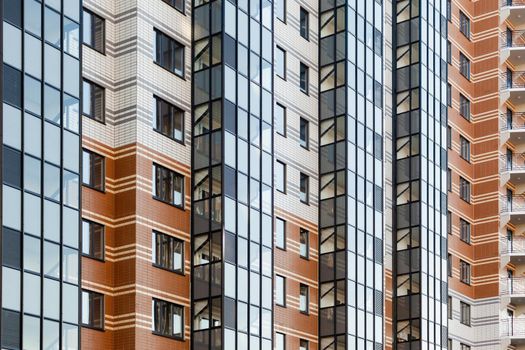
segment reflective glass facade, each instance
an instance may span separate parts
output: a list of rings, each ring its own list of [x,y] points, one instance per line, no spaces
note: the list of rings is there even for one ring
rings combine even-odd
[[[320,107],[319,111],[320,129],[320,271],[320,305],[319,332],[321,349],[383,348],[383,108],[383,9],[381,1],[320,1]]]
[[[4,349],[79,349],[79,272],[80,192],[79,188],[80,150],[79,100],[80,96],[80,1],[48,0],[44,2],[34,0],[16,1],[3,1],[3,14],[2,127],[3,131],[2,172],[2,296],[1,344]]]
[[[446,1],[423,1],[412,0],[397,2],[395,6],[394,51],[393,56],[395,63],[393,76],[394,90],[394,141],[395,149],[394,182],[395,209],[394,228],[394,322],[395,344],[396,349],[445,348],[447,340],[447,263],[447,232],[446,228],[447,198],[446,190],[447,168],[446,137],[447,115],[446,99],[447,83],[447,67],[446,60],[447,40]]]
[[[235,4],[227,0],[193,1],[193,109],[192,132],[193,137],[192,184],[192,264],[193,268],[192,317],[192,345],[194,349],[272,349],[273,207],[273,110],[273,37],[272,30],[273,18],[272,3],[267,0],[240,1]]]

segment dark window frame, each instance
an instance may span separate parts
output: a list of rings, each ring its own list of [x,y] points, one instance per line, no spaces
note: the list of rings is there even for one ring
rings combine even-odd
[[[275,301],[275,305],[286,308],[287,307],[286,298],[286,291],[287,279],[285,276],[277,274],[274,275],[277,277],[282,278],[283,282],[283,288],[282,292],[283,298],[283,303],[281,304],[277,301],[277,297],[276,295]],[[276,294],[277,296],[277,292],[276,290]],[[277,285],[277,283],[274,284]]]
[[[305,149],[309,150],[309,146],[310,144],[309,139],[310,129],[310,125],[309,121],[302,117],[300,117],[299,132],[299,142],[301,147]],[[305,138],[303,141],[303,133],[302,135],[303,129],[303,125],[305,128]]]
[[[84,41],[85,36],[83,36],[82,43],[88,47],[106,56],[106,19],[89,9],[83,7],[82,15],[84,16],[85,13],[92,17],[91,23],[92,23],[91,31],[91,35],[92,39],[98,37],[95,35],[97,28],[94,20],[100,20],[100,23],[102,23],[102,38],[101,47],[96,46],[96,39],[93,44],[88,42]],[[85,28],[81,29],[85,32]],[[85,21],[82,22],[85,23]]]
[[[90,180],[96,177],[96,172],[92,165],[96,163],[96,158],[100,158],[101,162],[101,174],[97,174],[101,176],[101,185],[99,188],[96,184],[89,182],[85,182],[83,174],[82,175],[82,185],[91,189],[105,193],[106,162],[106,158],[99,154],[88,149],[82,148],[82,162],[84,165],[84,158],[87,153],[89,156],[89,160],[90,170],[89,168],[90,176]],[[83,166],[82,174],[85,170]]]
[[[177,3],[176,5],[177,0],[161,0],[165,3],[171,7],[175,9],[184,15],[185,15],[185,2],[186,1],[182,0],[181,1],[182,8],[177,7]]]
[[[301,227],[299,231],[299,253],[300,257],[304,259],[309,260],[310,255],[309,254],[310,244],[309,239],[310,241],[310,234],[309,230],[307,230]],[[303,234],[307,235],[306,236],[306,240],[305,244],[306,250],[304,256],[301,252],[301,245],[302,245],[301,241],[303,237]]]
[[[302,62],[300,62],[299,79],[299,85],[301,92],[302,92],[308,95],[309,93],[309,67],[305,64]]]
[[[459,13],[459,29],[462,34],[468,39],[470,40],[470,19],[464,12],[460,10]]]
[[[306,40],[309,41],[309,12],[301,6],[300,8],[299,25],[300,32],[300,36]]]
[[[462,94],[460,92],[460,105],[459,112],[461,116],[470,121],[471,115],[470,100]]]
[[[154,95],[155,106],[154,107],[155,112],[154,121],[154,125],[153,130],[185,146],[185,111],[181,108],[175,105],[156,95]],[[172,125],[172,136],[162,130],[164,118],[162,118],[162,114],[159,110],[164,103],[170,111],[170,121]],[[180,117],[181,119],[180,124],[182,128],[181,133],[181,139],[177,138],[174,134],[175,126],[175,120],[177,117],[177,113],[180,113]]]
[[[460,260],[460,280],[461,282],[466,284],[469,285],[471,284],[471,265],[465,261],[464,260]]]
[[[310,178],[308,175],[301,172],[300,175],[299,193],[300,201],[301,203],[309,205],[310,193],[309,195],[310,189]],[[306,186],[304,193],[302,190],[303,185],[303,181],[305,181],[305,188]],[[302,196],[303,192],[305,197],[303,200]]]
[[[276,49],[277,51],[281,51],[283,54],[283,75],[278,74],[276,69],[276,75],[286,81],[287,79],[287,51],[278,45],[277,44]]]
[[[285,251],[286,251],[287,243],[286,245],[287,236],[287,232],[286,228],[287,224],[287,221],[281,218],[276,216],[276,221],[279,220],[283,222],[283,245],[282,247],[277,244],[276,242],[275,247],[276,248]],[[276,225],[275,224],[277,230],[277,223]]]
[[[185,275],[185,263],[184,240],[178,238],[158,231],[153,229],[152,234],[152,239],[154,234],[155,240],[152,245],[152,250],[154,248],[155,260],[152,259],[152,265],[158,268],[162,269],[182,275]],[[163,264],[165,261],[170,259],[170,257],[173,257],[175,250],[175,243],[181,243],[181,268],[179,269],[172,268]],[[162,243],[168,243],[169,254],[165,258],[163,253],[167,253],[160,249],[159,248],[159,244],[158,242],[159,236],[167,240]]]
[[[308,315],[310,310],[309,306],[310,294],[310,290],[308,285],[301,283],[300,282],[299,289],[299,309],[300,313],[307,315]],[[301,299],[303,289],[307,290],[306,291],[306,296],[305,294],[306,300],[305,306],[307,308],[304,310],[301,309],[300,301],[300,297]]]
[[[183,341],[184,339],[185,327],[184,306],[160,299],[156,298],[152,298],[152,314],[152,334],[169,338]],[[174,312],[172,311],[176,308],[179,308],[181,312],[180,313],[181,320],[180,321],[181,328],[180,329],[180,333],[176,334],[167,334],[158,329],[157,325],[160,329],[160,324],[157,324],[158,319],[161,315],[163,310],[159,310],[159,313],[157,313],[157,303],[162,303],[165,307],[170,307],[169,314],[165,316],[168,321],[173,319]],[[174,329],[173,321],[172,320],[172,332]]]
[[[460,218],[460,240],[466,243],[469,244],[471,243],[471,224],[467,221],[462,218]]]
[[[89,323],[84,323],[83,321],[84,315],[81,316],[81,323],[82,327],[103,331],[105,326],[105,298],[104,294],[85,289],[82,289],[82,299],[81,301],[82,305],[81,310],[85,309],[83,308],[84,297],[84,293],[88,294],[89,298],[88,297],[89,307],[88,305],[89,313]],[[101,312],[101,318],[99,321],[100,325],[95,325],[95,323],[92,319],[94,312],[95,308],[93,303],[95,297],[100,298],[99,301],[101,300],[101,304],[99,305],[100,309],[97,311]]]
[[[471,197],[471,185],[469,181],[460,176],[460,185],[459,194],[461,199],[468,203],[470,203]]]
[[[468,80],[470,80],[470,60],[461,52],[460,51],[459,64],[459,68],[460,74]]]
[[[278,130],[276,130],[276,133],[284,137],[287,137],[287,107],[282,104],[278,102],[276,102],[276,105],[278,105],[280,109],[281,107],[283,111],[283,132],[281,132]]]
[[[84,109],[84,106],[82,109],[82,115],[87,117],[98,122],[105,124],[105,114],[106,96],[104,87],[88,79],[83,78],[82,84],[87,84],[91,86],[91,91],[89,101],[91,114],[87,114]],[[101,111],[102,115],[97,118],[94,112],[92,112],[96,110],[96,104],[97,106],[96,99],[97,95],[93,90],[98,90],[101,94],[101,100],[102,98],[101,104],[102,106]],[[83,106],[85,98],[84,95],[85,93],[83,88],[82,90],[82,102]]]
[[[471,326],[471,306],[468,304],[462,301],[460,301],[460,323],[464,325]]]
[[[461,158],[468,162],[470,162],[470,141],[467,140],[464,136],[460,135],[460,154]]]
[[[185,79],[185,46],[167,34],[156,28],[154,28],[155,37],[155,41],[154,54],[153,60],[155,64],[183,79]],[[169,46],[170,57],[171,63],[166,62],[163,54],[162,39],[165,38],[169,41],[170,48]],[[181,66],[180,71],[176,68],[176,63],[172,62],[176,59],[178,49],[182,50],[181,62]]]
[[[179,173],[161,165],[153,162],[153,167],[155,172],[153,178],[154,189],[153,198],[164,203],[171,205],[184,211],[185,205],[185,176]],[[172,193],[174,184],[175,186],[174,180],[176,176],[182,179],[181,188],[181,202],[182,203],[178,204],[173,201],[175,200],[174,195],[171,201],[164,198],[162,194],[159,195],[160,184],[157,184],[157,179],[160,175],[158,173],[159,169],[166,171],[171,175],[170,185]]]
[[[105,238],[106,234],[105,225],[86,219],[82,219],[82,236],[84,236],[84,223],[90,224],[89,231],[90,238],[89,242],[90,242],[89,252],[84,252],[83,239],[81,241],[81,254],[86,257],[104,262],[105,260]],[[92,236],[93,232],[92,231],[92,226],[96,226],[100,227],[102,231],[101,236],[100,243],[101,241],[102,246],[100,250],[101,254],[101,257],[96,256],[95,253],[94,247]]]
[[[283,186],[282,190],[278,188],[277,184],[275,184],[275,190],[279,192],[285,194],[287,193],[287,164],[280,160],[276,159],[276,162],[282,165],[283,173]]]

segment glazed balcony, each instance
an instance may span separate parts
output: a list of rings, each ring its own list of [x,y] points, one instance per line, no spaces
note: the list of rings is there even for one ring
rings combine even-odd
[[[500,141],[501,145],[505,144],[508,141],[515,145],[519,145],[521,143],[525,143],[525,112],[516,112],[510,113],[506,114],[502,114],[500,117]]]
[[[516,110],[525,110],[525,71],[509,71],[501,73],[500,78],[500,84],[501,94],[500,92],[501,102],[503,103],[507,102],[514,106],[515,106]]]
[[[511,345],[520,345],[525,344],[525,318],[505,318],[500,320],[500,328],[501,336],[509,341]]]
[[[500,157],[500,174],[501,172],[500,180],[502,185],[507,184],[505,183],[510,182],[517,187],[525,184],[525,153],[510,153]]]
[[[516,277],[512,278],[505,278],[501,279],[500,284],[500,295],[505,297],[510,298],[510,303],[516,305],[520,305],[525,304],[525,277]]]
[[[512,23],[515,27],[525,23],[525,0],[501,0],[500,17],[500,22],[502,23],[506,20]]]
[[[514,67],[518,67],[523,64],[525,64],[525,30],[515,30],[511,31],[507,31],[503,32],[500,36],[500,45],[501,51],[500,58],[500,62],[503,63],[506,61],[510,62]]]
[[[508,262],[515,264],[513,265],[525,263],[525,236],[519,235],[514,235],[511,237],[509,237],[500,241],[501,264],[505,266]],[[519,286],[523,285],[525,291],[525,280]]]

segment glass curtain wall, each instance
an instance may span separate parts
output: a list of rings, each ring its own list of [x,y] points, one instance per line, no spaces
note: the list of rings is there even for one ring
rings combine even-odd
[[[320,157],[320,271],[320,318],[319,323],[320,349],[382,349],[383,345],[383,120],[383,7],[381,1],[324,1],[320,1],[320,107],[319,111]]]
[[[272,349],[273,317],[273,290],[272,286],[273,266],[273,83],[273,16],[272,3],[267,0],[256,0],[231,2],[227,0],[193,0],[193,83],[192,240],[192,343],[193,349]]]
[[[395,40],[393,53],[395,65],[394,85],[395,117],[394,139],[396,143],[395,180],[396,215],[395,220],[396,236],[393,243],[395,248],[394,279],[394,304],[395,340],[396,348],[401,350],[426,348],[439,349],[447,347],[447,275],[446,271],[447,245],[446,215],[447,211],[446,182],[446,135],[447,115],[446,100],[447,78],[446,49],[447,41],[446,1],[436,0],[432,1],[406,0],[396,2],[394,36]]]
[[[4,0],[3,8],[2,130],[2,252],[1,345],[3,349],[78,349],[79,345],[79,227],[80,193],[79,184],[80,162],[80,130],[79,107],[80,85],[80,0],[45,0]]]

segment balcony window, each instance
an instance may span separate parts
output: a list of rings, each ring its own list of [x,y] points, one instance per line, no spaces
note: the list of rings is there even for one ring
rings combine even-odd
[[[89,187],[97,190],[104,191],[105,187],[105,158],[93,152],[84,149],[83,152],[83,177],[82,175],[83,184]]]
[[[280,218],[276,218],[276,232],[275,245],[277,248],[284,249],[286,248],[286,221]]]
[[[168,137],[180,142],[183,142],[184,138],[184,111],[181,109],[158,97],[154,97],[155,107],[154,106],[153,129]]]
[[[184,205],[184,176],[161,166],[154,164],[153,167],[153,194],[156,199],[182,208]]]
[[[86,9],[83,9],[83,40],[84,44],[97,51],[103,54],[105,53],[105,20],[101,17]]]
[[[447,105],[448,107],[452,107],[452,94],[451,90],[452,90],[451,84],[447,83],[447,96],[446,94],[447,101]]]
[[[94,83],[84,79],[83,84],[83,88],[82,92],[83,96],[83,114],[90,118],[98,121],[104,123],[105,121],[105,89],[102,87]]]
[[[452,49],[451,42],[449,41],[447,41],[447,62],[448,64],[452,64]]]
[[[304,258],[308,258],[309,254],[309,231],[302,228],[300,230],[300,256]]]
[[[301,173],[300,174],[300,201],[306,204],[310,203],[309,202],[309,176],[305,174]]]
[[[277,133],[283,136],[286,136],[286,107],[276,102],[276,106],[274,112],[274,128]]]
[[[282,162],[280,161],[276,161],[275,168],[274,183],[275,181],[275,188],[277,191],[285,193],[286,191],[286,165]]]
[[[309,39],[309,13],[305,9],[301,7],[300,10],[300,35],[307,40]]]
[[[82,324],[88,327],[98,329],[104,329],[104,295],[99,293],[83,290],[82,293]]]
[[[460,157],[469,162],[470,160],[470,143],[467,139],[462,136],[460,136]]]
[[[160,31],[155,30],[155,38],[154,53],[155,63],[172,72],[181,77],[184,77],[184,46]]]
[[[447,298],[447,315],[448,319],[452,319],[453,307],[452,302],[452,298],[453,297],[449,296]],[[450,348],[449,348],[450,350],[452,349]]]
[[[459,27],[460,31],[466,38],[470,39],[470,20],[461,10],[460,12],[460,22]]]
[[[309,88],[308,89],[309,79],[309,67],[302,63],[300,63],[300,90],[305,93],[308,94]]]
[[[449,211],[447,211],[447,233],[450,234],[452,233],[452,213]]]
[[[308,149],[309,145],[309,122],[303,118],[300,118],[300,126],[299,130],[300,140],[300,145],[304,148]]]
[[[275,350],[286,350],[285,345],[285,334],[277,332],[276,333],[275,346]]]
[[[460,53],[460,72],[465,78],[470,80],[470,60],[462,53]]]
[[[462,260],[460,260],[460,281],[466,284],[470,285],[471,279],[471,268],[470,264]]]
[[[470,223],[465,220],[461,218],[460,219],[460,239],[465,242],[468,243],[470,243],[470,236],[471,234]]]
[[[464,200],[465,201],[470,203],[470,182],[465,179],[462,177],[460,177],[460,198]]]
[[[451,21],[452,17],[452,11],[451,6],[452,8],[451,1],[453,0],[447,0],[446,7],[446,12],[447,20],[450,21]]]
[[[300,312],[304,313],[308,313],[309,309],[308,305],[309,303],[309,288],[307,285],[301,284],[300,285],[299,308]]]
[[[82,225],[82,253],[86,256],[96,259],[103,260],[104,258],[105,241],[104,236],[104,226],[100,224],[91,221],[83,220]]]
[[[448,277],[452,277],[452,255],[450,254],[448,254],[447,261],[447,269]]]
[[[466,97],[461,94],[460,95],[460,115],[464,117],[465,119],[470,120],[470,102]]]
[[[152,235],[153,244],[152,251],[153,252],[152,257],[154,265],[166,269],[179,273],[184,273],[184,258],[183,256],[184,242],[181,240],[171,236],[157,232],[153,232]]]
[[[275,301],[277,305],[284,306],[286,305],[285,292],[285,288],[286,281],[285,277],[279,276],[281,275],[276,275],[275,278]]]
[[[275,52],[275,64],[274,66],[275,70],[275,74],[283,79],[286,79],[286,51],[281,48],[277,46]]]
[[[465,325],[470,326],[471,324],[471,312],[470,305],[466,303],[462,302],[460,302],[460,322]]]
[[[156,334],[182,339],[184,334],[183,307],[163,300],[153,299],[152,304],[153,302],[153,332]]]

